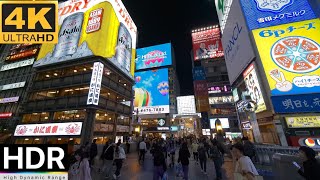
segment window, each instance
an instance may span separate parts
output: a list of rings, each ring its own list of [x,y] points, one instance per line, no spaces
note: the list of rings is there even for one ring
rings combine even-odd
[[[49,121],[49,112],[44,112],[40,113],[36,113],[28,114],[23,115],[22,122],[25,123],[36,122],[45,121]]]
[[[86,118],[86,111],[84,110],[68,110],[70,111],[65,111],[55,112],[54,115],[54,120],[82,120]]]

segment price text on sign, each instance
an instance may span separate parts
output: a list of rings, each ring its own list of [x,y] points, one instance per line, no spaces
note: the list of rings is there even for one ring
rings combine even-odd
[[[6,44],[29,43],[58,43],[58,1],[0,1],[0,43]]]

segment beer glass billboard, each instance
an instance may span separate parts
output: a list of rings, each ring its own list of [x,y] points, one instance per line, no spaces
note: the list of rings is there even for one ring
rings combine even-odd
[[[101,56],[106,58],[122,70],[123,72],[132,77],[134,70],[134,62],[137,34],[137,28],[124,6],[120,0],[115,1],[111,0],[80,0],[76,1],[69,1],[59,4],[59,40],[57,44],[44,44],[41,48],[36,62],[33,67],[44,66],[90,56]]]

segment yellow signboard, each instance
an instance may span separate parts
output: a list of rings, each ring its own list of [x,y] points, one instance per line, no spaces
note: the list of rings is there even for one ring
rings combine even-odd
[[[134,69],[133,64],[134,64],[136,44],[137,34],[137,29],[133,21],[120,0],[115,1],[111,0],[93,0],[89,1],[85,0],[78,0],[76,1],[69,1],[59,4],[59,42],[56,44],[44,44],[41,48],[37,60],[34,65],[34,67],[38,67],[66,61],[91,56],[100,56],[106,58],[125,73],[133,78]]]
[[[307,116],[303,117],[287,117],[285,118],[288,126],[288,128],[319,128],[320,126],[320,116]]]
[[[253,34],[268,81],[272,96],[283,95],[305,94],[310,93],[319,93],[320,91],[320,44],[320,19],[315,19],[293,23],[253,30]]]

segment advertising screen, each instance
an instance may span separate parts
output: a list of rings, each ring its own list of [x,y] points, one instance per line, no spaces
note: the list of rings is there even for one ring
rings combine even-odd
[[[167,68],[161,69],[140,72],[135,73],[135,86],[133,87],[135,92],[134,107],[136,113],[137,109],[139,114],[150,114],[169,113],[169,90],[168,73],[168,69]]]
[[[215,123],[217,119],[219,119],[221,122],[222,128],[229,128],[229,122],[228,118],[214,118],[215,119],[210,119],[210,125],[211,129],[215,129]]]
[[[195,101],[195,97],[193,96],[181,96],[177,97],[177,104],[178,110],[178,114],[192,114],[196,113]]]
[[[212,28],[202,28],[198,31],[196,30],[192,32],[193,52],[195,61],[203,59],[214,58],[222,57],[224,55],[223,52],[223,47],[222,47],[220,31],[219,27],[216,26]]]
[[[307,0],[278,0],[274,1],[270,0],[269,1],[265,0],[241,0],[241,4],[250,30],[257,29],[266,27],[295,22],[306,20],[314,19],[316,17]]]
[[[113,1],[115,0],[84,0],[72,1],[70,0],[59,4],[59,42],[56,44],[43,44],[40,50],[37,61],[35,62],[34,67],[38,67],[42,66],[95,55],[105,57],[128,75],[132,76],[134,69],[132,65],[135,55],[137,32],[137,28],[124,6],[121,0]]]
[[[320,116],[305,116],[303,117],[287,117],[285,118],[287,123],[288,128],[320,128]]]
[[[249,94],[251,98],[251,100],[255,101],[257,105],[256,113],[266,110],[266,106],[261,90],[256,71],[254,64],[252,64],[244,71],[243,75],[246,87]]]
[[[233,84],[239,76],[241,76],[246,67],[251,63],[255,56],[252,45],[250,40],[249,31],[246,24],[245,19],[242,12],[239,0],[233,0],[223,34],[222,39],[222,43],[224,51],[224,55],[227,67],[230,84]]]
[[[136,70],[146,69],[151,68],[165,66],[172,65],[172,54],[171,43],[167,43],[165,44],[164,44],[153,46],[142,48],[137,49],[137,58],[135,62],[136,64]]]
[[[316,93],[320,92],[320,45],[320,19],[315,19],[313,20],[304,21],[288,24],[255,30],[254,29],[253,33],[261,59],[267,78],[270,88],[272,96]]]

